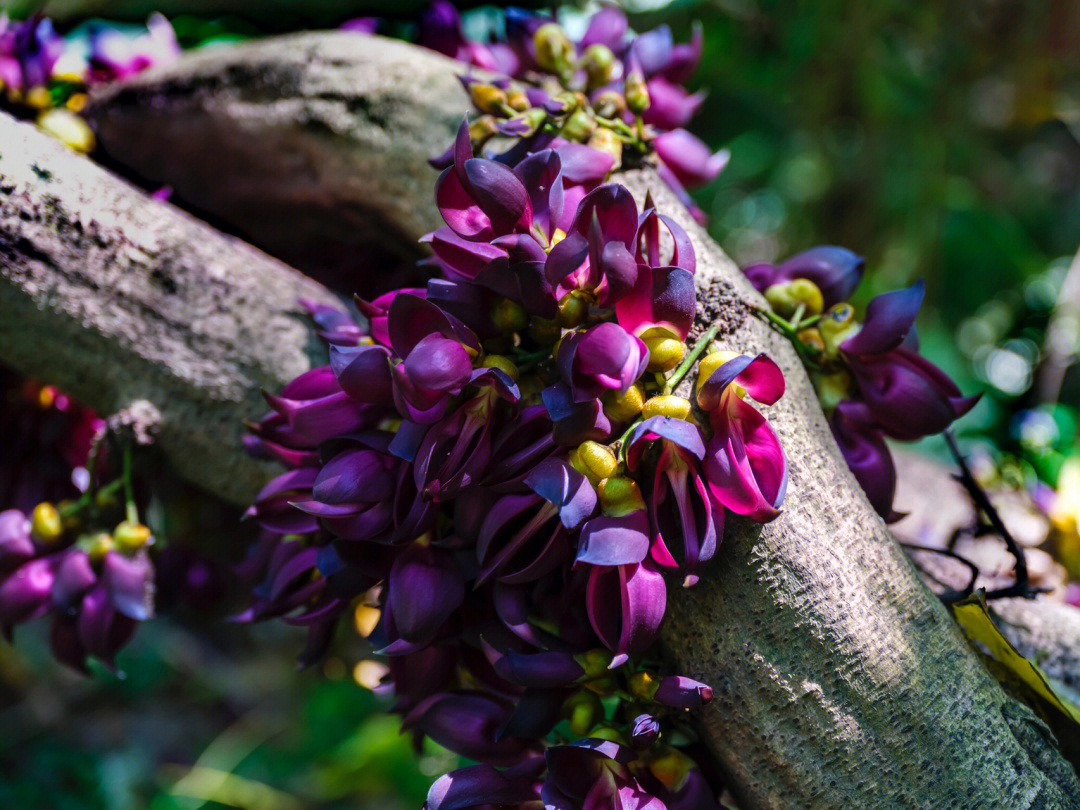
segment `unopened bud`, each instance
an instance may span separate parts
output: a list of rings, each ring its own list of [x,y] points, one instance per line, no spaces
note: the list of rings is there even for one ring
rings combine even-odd
[[[590,137],[587,143],[592,148],[613,156],[612,172],[622,167],[623,143],[613,131],[603,126],[599,126]]]
[[[624,746],[628,744],[624,735],[616,729],[606,725],[601,725],[590,733],[590,738],[612,741]]]
[[[52,106],[52,96],[46,87],[42,86],[30,88],[26,93],[23,100],[25,104],[36,109],[42,110],[46,110]]]
[[[85,154],[94,150],[96,144],[94,134],[85,120],[71,111],[64,108],[56,108],[46,110],[40,114],[37,120],[38,127],[77,152]]]
[[[127,554],[133,554],[148,545],[152,540],[151,530],[145,525],[129,521],[123,521],[114,529],[113,538],[119,550]]]
[[[834,409],[841,401],[850,398],[852,382],[851,375],[847,371],[841,370],[834,373],[814,376],[814,384],[822,409],[828,412]]]
[[[673,748],[669,748],[663,754],[651,760],[649,764],[649,768],[654,777],[658,780],[671,792],[678,793],[684,785],[688,774],[693,766],[692,761],[684,754]]]
[[[646,671],[637,671],[628,680],[628,690],[633,697],[642,700],[652,700],[660,681],[653,674]]]
[[[586,737],[599,720],[604,719],[604,711],[603,706],[597,694],[586,689],[581,689],[576,691],[567,698],[562,707],[562,715],[568,719],[571,730],[576,737]]]
[[[506,91],[506,103],[508,107],[516,112],[523,112],[531,108],[526,92],[519,87],[515,86]]]
[[[470,97],[475,107],[482,112],[492,114],[501,113],[507,104],[507,95],[504,90],[488,83],[475,82],[469,85]]]
[[[116,549],[116,544],[113,537],[106,532],[99,532],[94,534],[81,536],[77,542],[80,547],[86,552],[92,562],[99,563],[103,561],[106,555]]]
[[[508,119],[507,125],[511,127],[514,135],[518,137],[530,137],[536,133],[549,117],[547,111],[541,107],[526,110]]]
[[[796,336],[805,345],[819,351],[824,351],[825,346],[820,331],[816,328],[811,327],[799,331]]]
[[[530,321],[528,329],[529,337],[536,343],[542,346],[546,346],[551,345],[557,342],[561,336],[562,332],[561,328],[556,321],[538,317],[533,317]]]
[[[604,393],[602,400],[605,414],[610,418],[620,422],[628,422],[641,413],[645,402],[645,392],[640,384],[636,383],[624,391],[610,390]]]
[[[52,503],[43,502],[34,507],[31,517],[31,532],[34,538],[42,543],[53,543],[63,535],[63,522],[58,510]]]
[[[611,517],[620,517],[645,508],[645,503],[637,483],[628,477],[622,476],[612,476],[600,482],[598,489],[599,500],[604,514]]]
[[[582,59],[590,87],[599,87],[608,83],[613,77],[616,59],[612,51],[607,46],[600,43],[595,43],[586,49]]]
[[[654,372],[667,372],[675,368],[682,360],[685,354],[686,348],[685,344],[666,330],[658,330],[653,334],[646,333],[642,339],[649,351],[649,359],[647,370]]]
[[[706,355],[699,363],[697,380],[695,391],[699,390],[711,377],[718,369],[728,362],[740,356],[740,353],[726,350],[720,350]],[[732,384],[732,388],[738,397],[745,397],[746,391],[741,385]]]
[[[687,399],[673,395],[659,395],[651,398],[644,404],[642,416],[646,419],[656,416],[661,416],[684,420],[689,417],[691,409],[690,403]]]
[[[533,41],[536,60],[540,67],[545,70],[559,74],[567,72],[575,55],[574,46],[561,27],[557,23],[551,22],[539,27],[534,34]]]
[[[591,483],[595,485],[615,474],[618,468],[618,463],[615,455],[608,447],[593,441],[586,441],[577,447],[570,455],[570,462],[573,467],[588,478]]]
[[[585,671],[584,679],[589,680],[606,675],[612,658],[611,653],[605,649],[599,648],[594,648],[582,653],[575,655],[575,658]]]
[[[772,309],[778,314],[784,317],[791,317],[801,305],[804,315],[811,316],[820,314],[823,310],[824,304],[823,295],[815,283],[806,278],[799,278],[793,280],[772,285],[766,289],[764,294]]]
[[[491,319],[496,328],[503,332],[517,332],[526,328],[529,324],[528,314],[521,305],[509,299],[504,298],[494,304],[491,311]]]
[[[597,126],[593,117],[583,109],[579,108],[570,115],[562,129],[561,134],[569,140],[581,143],[587,141],[595,131]]]
[[[650,105],[649,93],[643,76],[640,71],[634,70],[627,75],[624,86],[624,96],[628,109],[636,115],[642,114]]]
[[[510,358],[503,355],[495,354],[487,354],[481,364],[481,367],[492,368],[498,369],[503,372],[513,380],[517,381],[520,375],[517,367]]]
[[[477,118],[469,124],[469,135],[474,148],[479,148],[498,133],[497,122],[493,116],[489,115],[485,115]]]
[[[854,308],[850,304],[841,303],[833,306],[825,313],[817,325],[823,341],[826,356],[831,357],[837,356],[840,344],[856,334],[862,326],[855,320]]]
[[[607,90],[598,95],[593,106],[599,116],[606,118],[616,118],[626,111],[626,102],[622,94],[614,90]]]
[[[559,303],[558,323],[562,328],[571,329],[580,325],[588,315],[589,305],[585,299],[573,293],[569,293]]]

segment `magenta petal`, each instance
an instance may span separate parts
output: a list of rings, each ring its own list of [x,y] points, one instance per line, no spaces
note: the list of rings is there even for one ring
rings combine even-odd
[[[145,621],[153,615],[153,584],[154,570],[148,553],[144,550],[130,559],[116,552],[107,553],[104,560],[101,580],[108,592],[111,604],[120,613],[137,621]]]
[[[670,130],[686,126],[694,116],[706,97],[705,90],[691,94],[682,86],[671,82],[662,76],[656,76],[647,82],[650,103],[643,116],[645,122],[661,129]]]
[[[697,397],[698,404],[703,410],[710,411],[715,409],[731,383],[736,383],[744,388],[751,397],[766,405],[774,404],[783,394],[786,386],[782,371],[767,355],[761,354],[753,358],[745,355],[734,358],[718,368],[699,390]]]
[[[562,175],[565,181],[579,186],[602,182],[614,164],[614,158],[611,154],[583,144],[570,143],[555,147],[560,158]]]
[[[556,150],[548,149],[528,156],[514,167],[513,171],[528,192],[530,200],[533,223],[539,227],[548,239],[553,235],[556,223],[560,221],[563,212],[564,196],[563,182],[561,174],[561,160]]]
[[[467,280],[475,279],[485,268],[501,260],[505,263],[507,256],[505,251],[487,242],[465,240],[450,228],[441,228],[420,241],[429,241],[434,253],[442,263],[444,269],[451,278]]]
[[[635,285],[629,294],[619,300],[616,306],[616,314],[619,325],[636,335],[640,335],[649,328],[661,326],[685,341],[693,322],[696,311],[696,293],[692,274],[687,270],[677,267],[652,268],[640,265]]]
[[[662,575],[647,563],[610,568],[597,566],[591,570],[586,595],[586,604],[590,622],[601,641],[620,658],[645,652],[651,646],[662,623],[666,607],[666,586]]]
[[[658,136],[654,142],[655,151],[665,165],[683,185],[690,187],[700,186],[714,179],[723,169],[730,158],[730,153],[725,149],[712,154],[706,145],[699,139],[683,129],[673,129]]]
[[[787,477],[786,461],[778,439],[769,424],[759,412],[740,398],[731,397],[730,412],[714,412],[714,436],[708,447],[704,468],[711,491],[719,502],[736,514],[748,515],[760,522],[766,522],[779,516],[778,507],[786,491]]]
[[[569,275],[580,268],[589,256],[589,244],[586,236],[573,232],[553,247],[546,259],[544,273],[548,283],[557,284]]]
[[[491,219],[480,207],[469,194],[454,167],[445,170],[437,182],[436,191],[436,202],[444,220],[451,229],[465,238],[480,239],[490,239],[494,234]]]
[[[75,607],[89,589],[95,585],[98,579],[88,554],[78,549],[70,549],[61,556],[55,567],[55,578],[51,594],[54,605],[65,613]]]
[[[868,306],[863,325],[859,332],[841,344],[841,351],[850,355],[882,354],[898,347],[913,327],[924,296],[924,283],[920,280],[910,288],[892,291],[875,297]]]
[[[623,10],[611,4],[600,8],[590,19],[585,33],[578,44],[580,49],[583,50],[594,44],[602,44],[618,54],[621,47],[628,28],[627,18]]]
[[[637,235],[638,221],[637,204],[627,188],[619,184],[611,183],[599,187],[585,196],[577,210],[572,228],[576,233],[588,234],[594,220],[598,223],[603,242],[618,241],[628,248],[633,246]]]
[[[519,226],[527,229],[531,223],[532,208],[528,193],[522,183],[509,168],[496,161],[474,158],[465,162],[464,169],[468,179],[470,195],[490,220],[492,229],[499,235],[510,232]]]

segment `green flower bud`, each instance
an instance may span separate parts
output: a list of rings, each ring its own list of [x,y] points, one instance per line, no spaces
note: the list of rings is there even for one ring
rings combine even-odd
[[[826,358],[835,358],[839,353],[839,345],[857,333],[861,329],[861,325],[855,319],[854,309],[849,303],[839,303],[830,308],[817,324],[824,346]]]
[[[586,142],[595,131],[597,126],[595,121],[591,115],[583,109],[579,108],[570,115],[562,129],[561,134],[569,140],[577,142]]]
[[[142,524],[123,520],[115,529],[112,538],[120,551],[126,554],[134,554],[152,542],[152,534],[150,529]]]
[[[684,754],[674,748],[669,748],[662,754],[652,759],[649,763],[649,769],[653,776],[658,780],[669,790],[676,794],[684,786],[687,776],[694,763]]]
[[[611,476],[600,482],[598,489],[599,500],[604,514],[611,517],[619,517],[645,508],[645,503],[637,483],[628,477],[622,476]]]
[[[497,354],[487,354],[480,366],[487,368],[496,368],[502,371],[513,380],[518,380],[520,373],[516,365],[508,357]]]
[[[599,87],[608,83],[612,78],[617,61],[612,51],[605,45],[597,43],[588,47],[583,56],[582,61],[590,87]]]
[[[561,75],[570,71],[575,55],[575,50],[574,46],[561,27],[557,23],[551,22],[543,25],[534,33],[533,44],[537,62],[542,69]]]
[[[609,391],[604,393],[602,400],[605,414],[610,418],[618,422],[628,422],[641,413],[645,402],[645,392],[640,384],[636,383],[625,391]]]
[[[691,410],[690,402],[686,399],[675,395],[661,395],[650,398],[644,405],[641,416],[646,419],[656,416],[662,416],[684,420],[689,417]]]
[[[573,329],[580,325],[588,315],[589,307],[588,301],[573,292],[563,298],[559,304],[558,323],[562,328]]]
[[[586,476],[594,486],[615,474],[618,468],[618,463],[615,455],[610,448],[593,441],[586,441],[570,453],[570,464],[579,472]]]
[[[586,689],[581,689],[576,691],[567,698],[562,707],[562,715],[568,719],[571,730],[577,737],[586,737],[599,720],[604,718],[603,706],[598,696],[593,692]]]
[[[852,378],[849,373],[843,369],[833,373],[815,375],[813,381],[822,409],[829,413],[842,401],[851,397]]]
[[[659,681],[653,674],[646,671],[639,671],[632,674],[628,680],[628,690],[632,696],[641,700],[652,700],[656,692],[659,685]]]
[[[624,85],[624,96],[628,109],[637,116],[641,114],[650,106],[650,99],[644,76],[638,71],[633,71],[627,75]]]
[[[530,338],[536,343],[542,346],[553,345],[561,338],[562,331],[557,321],[537,317],[533,317],[529,323],[528,332]]]
[[[608,90],[600,94],[597,98],[593,106],[597,114],[605,118],[615,118],[621,115],[626,109],[626,102],[621,93],[613,90]]]
[[[520,304],[504,298],[494,304],[491,311],[491,318],[494,325],[503,332],[517,332],[525,329],[529,324],[528,314]]]

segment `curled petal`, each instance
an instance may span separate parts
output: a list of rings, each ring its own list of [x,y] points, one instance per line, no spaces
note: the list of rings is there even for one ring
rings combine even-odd
[[[681,85],[673,83],[661,75],[648,80],[647,85],[650,103],[643,115],[645,122],[658,128],[670,130],[686,126],[694,116],[706,97],[706,91],[701,91],[691,94]]]
[[[846,354],[856,356],[872,354],[882,354],[898,347],[912,329],[924,296],[924,283],[920,280],[910,288],[888,292],[874,298],[868,305],[862,328],[852,337],[841,343],[841,349]]]
[[[666,586],[662,575],[646,562],[615,567],[593,567],[590,571],[586,594],[586,605],[590,623],[603,644],[617,654],[611,666],[619,666],[631,655],[643,653],[651,646],[662,623],[666,607]]]
[[[691,273],[696,272],[696,254],[689,237],[681,225],[671,218],[656,211],[651,202],[651,198],[646,198],[646,210],[642,215],[639,225],[639,242],[636,254],[638,261],[655,268],[665,265],[682,268]],[[661,224],[667,230],[672,242],[672,253],[668,261],[660,257],[663,244],[660,229]]]
[[[647,556],[650,544],[648,515],[645,510],[640,509],[621,516],[602,516],[591,519],[582,527],[579,547],[575,562],[599,566],[618,566],[640,563]]]
[[[504,270],[508,258],[505,250],[488,242],[466,240],[449,228],[441,228],[420,240],[429,244],[449,277],[456,279],[473,280],[484,270],[492,265],[501,266]]]
[[[774,404],[785,392],[785,382],[782,371],[767,355],[760,354],[752,358],[747,355],[742,355],[729,361],[716,370],[698,391],[697,398],[698,405],[705,411],[714,411],[720,405],[730,384],[735,383],[741,386],[756,400],[767,405]]]
[[[699,711],[704,705],[712,700],[713,694],[712,688],[705,684],[683,676],[667,676],[661,680],[653,697],[656,702],[672,707],[692,711]]]
[[[525,484],[543,498],[558,508],[561,522],[569,529],[575,528],[588,518],[595,510],[597,500],[595,491],[587,479],[564,460],[559,458],[548,458],[538,464],[524,479]]]
[[[412,384],[421,389],[458,393],[469,380],[472,372],[472,362],[470,356],[461,343],[437,334],[429,334],[419,341],[405,359],[404,368]]]
[[[572,685],[585,675],[585,671],[570,653],[553,651],[525,654],[510,651],[498,658],[494,665],[497,673],[506,680],[518,685],[529,687],[558,687]]]
[[[121,614],[137,621],[144,621],[153,616],[154,570],[148,553],[144,550],[130,559],[116,552],[106,554],[102,569],[101,580],[107,590],[112,607]]]
[[[787,487],[787,465],[779,440],[766,420],[757,410],[740,398],[732,396],[729,408],[721,408],[713,412],[714,435],[707,448],[704,470],[711,492],[721,504],[737,514],[748,515],[760,522],[766,522],[776,518]]]
[[[638,336],[651,328],[658,327],[666,329],[683,341],[687,338],[696,313],[696,293],[692,274],[687,270],[677,267],[652,268],[642,265],[637,268],[636,282],[631,292],[616,303],[616,314],[619,325]]]
[[[700,186],[713,180],[727,164],[730,158],[730,152],[724,149],[712,154],[706,145],[699,139],[683,129],[673,129],[658,136],[653,143],[659,157],[683,185],[690,187]]]
[[[874,423],[868,407],[862,402],[848,400],[838,404],[830,420],[830,427],[847,464],[875,510],[887,521],[898,517],[893,509],[896,481],[896,472],[891,454],[878,427]]]
[[[532,780],[524,777],[510,777],[486,764],[480,764],[455,770],[438,778],[430,788],[425,806],[429,810],[465,810],[490,806],[517,805],[535,799],[536,793]]]
[[[465,579],[459,566],[448,552],[419,543],[411,543],[395,560],[388,579],[388,609],[392,611],[396,630],[400,637],[410,641],[419,642],[431,637],[462,604],[465,594]]]
[[[627,466],[632,471],[637,470],[643,452],[647,443],[662,439],[668,441],[689,452],[699,460],[705,457],[705,445],[699,428],[694,424],[685,420],[668,417],[658,416],[649,418],[634,428],[627,442]]]
[[[813,282],[821,291],[826,309],[849,298],[862,278],[865,264],[862,258],[846,248],[831,246],[819,246],[796,255],[777,265],[762,264],[750,266],[744,269],[744,273],[761,293],[774,284],[790,281],[799,278],[804,278]]]
[[[341,388],[351,397],[360,402],[375,404],[389,402],[392,395],[392,383],[388,359],[390,353],[382,346],[345,346],[331,345],[330,350],[330,366]]]

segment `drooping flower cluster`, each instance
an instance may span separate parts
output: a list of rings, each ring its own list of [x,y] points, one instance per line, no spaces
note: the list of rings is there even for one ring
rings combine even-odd
[[[501,160],[513,164],[524,154],[566,142],[585,144],[608,155],[613,169],[637,163],[654,153],[659,173],[701,222],[705,218],[684,190],[713,180],[729,160],[727,151],[712,154],[704,143],[684,129],[705,99],[705,92],[689,93],[684,86],[695,70],[702,54],[702,31],[695,27],[690,43],[675,44],[668,25],[637,35],[631,32],[623,10],[607,5],[591,16],[584,34],[574,42],[552,18],[514,9],[505,11],[506,41],[482,43],[466,39],[457,10],[447,0],[436,0],[420,20],[419,44],[501,76],[494,83],[466,78],[465,83],[479,115],[470,128],[475,149],[510,138],[521,142]]]
[[[250,430],[248,449],[289,468],[263,488],[248,513],[266,532],[251,561],[263,577],[244,620],[276,616],[311,629],[302,660],[313,661],[324,651],[341,617],[349,614],[385,657],[380,688],[392,690],[405,727],[479,763],[438,780],[429,797],[428,808],[501,806],[715,808],[716,794],[683,746],[695,737],[686,715],[711,698],[709,686],[663,671],[652,647],[665,615],[668,571],[689,587],[720,544],[727,512],[764,522],[776,517],[786,486],[786,464],[779,440],[750,398],[769,406],[783,394],[784,379],[772,360],[713,350],[709,331],[689,350],[686,343],[695,320],[694,249],[682,227],[648,203],[642,212],[626,187],[601,183],[610,159],[579,144],[563,143],[525,156],[514,165],[474,156],[468,125],[463,124],[435,195],[447,226],[428,236],[440,273],[421,289],[397,289],[361,305],[362,323],[333,307],[307,305],[329,349],[330,364],[305,373],[267,400],[272,410]]]
[[[885,439],[912,441],[941,432],[975,405],[979,397],[965,397],[946,374],[919,354],[914,325],[923,297],[922,281],[910,288],[882,294],[871,300],[861,323],[847,300],[862,278],[863,259],[840,247],[817,247],[777,265],[760,264],[743,270],[758,290],[763,292],[773,311],[773,323],[792,338],[808,366],[835,437],[848,464],[876,510],[889,521],[900,517],[892,509],[896,483],[895,467]]]

